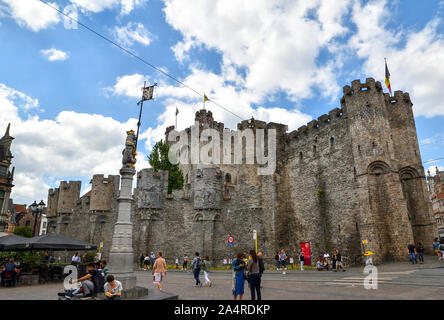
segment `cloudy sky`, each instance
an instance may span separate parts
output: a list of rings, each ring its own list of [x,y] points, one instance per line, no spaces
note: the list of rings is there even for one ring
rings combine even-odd
[[[76,11],[79,20],[107,37],[216,101],[244,119],[254,117],[262,120],[287,123],[291,131],[338,106],[343,86],[355,79],[370,77],[384,81],[384,56],[388,60],[393,90],[409,91],[413,102],[423,161],[444,157],[444,104],[442,90],[444,75],[443,1],[429,1],[275,0],[240,1],[236,0],[48,0],[53,6],[72,14]],[[147,166],[146,156],[154,142],[162,138],[166,126],[173,125],[175,108],[179,107],[178,128],[182,129],[192,124],[195,112],[202,104],[199,96],[101,39],[80,26],[76,29],[58,13],[37,0],[0,0],[0,131],[5,131],[8,122],[12,122],[11,133],[15,138],[13,149],[16,176],[13,196],[15,203],[24,203],[47,198],[47,188],[56,186],[60,180],[83,180],[82,192],[88,191],[91,175],[97,173],[116,174],[121,164],[121,153],[126,130],[135,129],[142,84],[156,82],[155,100],[145,103],[137,169]],[[234,128],[239,119],[210,102],[206,107],[228,127]],[[444,161],[428,161],[424,167],[444,166]]]

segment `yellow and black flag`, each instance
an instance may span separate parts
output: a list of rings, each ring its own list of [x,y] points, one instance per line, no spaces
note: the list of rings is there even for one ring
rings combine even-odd
[[[210,100],[206,95],[204,92],[203,101],[203,107],[205,110],[205,102],[209,101]]]
[[[388,88],[390,96],[392,95],[391,91],[390,80],[390,75],[387,65],[386,58],[385,61],[385,83],[387,88]]]

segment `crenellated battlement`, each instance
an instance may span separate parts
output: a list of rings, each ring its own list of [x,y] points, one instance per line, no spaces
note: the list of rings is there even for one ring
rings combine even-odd
[[[366,91],[371,92],[381,92],[382,90],[382,86],[380,82],[375,80],[374,78],[366,78],[366,79],[365,83],[362,83],[359,79],[351,81],[351,86],[347,85],[343,87],[343,91],[344,97],[347,96],[351,96],[355,94],[359,94]]]
[[[322,129],[332,125],[339,121],[343,119],[343,114],[342,109],[334,108],[326,114],[319,116],[317,120],[313,120],[306,124],[291,132],[287,134],[287,141],[295,140],[300,139],[309,139],[312,134],[316,134]]]
[[[412,104],[409,93],[398,90],[394,92],[394,96],[393,97],[391,96],[387,93],[384,94],[384,99],[387,105],[388,104],[394,104],[398,102],[402,102],[410,104]]]

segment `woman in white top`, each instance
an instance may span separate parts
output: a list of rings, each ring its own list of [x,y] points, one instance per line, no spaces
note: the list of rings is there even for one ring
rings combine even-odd
[[[121,282],[115,279],[113,275],[108,275],[106,278],[106,282],[104,286],[105,295],[105,299],[108,300],[119,300],[121,299],[121,295],[123,288]]]

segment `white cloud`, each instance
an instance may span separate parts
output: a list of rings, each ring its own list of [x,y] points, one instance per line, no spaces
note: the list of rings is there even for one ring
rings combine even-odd
[[[150,77],[139,74],[133,74],[131,75],[127,75],[117,78],[115,83],[113,87],[109,88],[105,88],[105,91],[115,95],[121,95],[130,97],[135,98],[141,98],[142,92],[142,88],[145,81]]]
[[[41,50],[40,52],[50,61],[62,61],[68,59],[69,55],[68,53],[54,48],[50,48],[50,49]]]
[[[32,0],[1,0],[9,6],[6,9],[7,13],[22,27],[26,27],[36,32],[42,29],[44,29],[59,22],[60,20],[59,14],[53,9],[47,6],[40,1]],[[58,8],[57,3],[53,2],[48,3],[57,8]]]
[[[137,7],[147,2],[147,0],[69,0],[74,4],[80,8],[84,11],[89,11],[95,13],[101,12],[108,9],[112,9],[120,5],[121,7],[121,15],[126,15],[130,13]]]
[[[327,96],[336,96],[340,90],[335,78],[335,66],[333,62],[321,66],[316,59],[322,49],[329,50],[335,46],[334,38],[345,34],[349,30],[341,24],[348,10],[349,0],[335,1],[275,1],[257,0],[253,5],[233,0],[215,1],[195,0],[192,6],[181,0],[165,0],[165,13],[167,22],[182,33],[184,38],[172,48],[178,60],[183,61],[191,49],[200,46],[216,50],[223,55],[223,64],[225,68],[232,66],[246,68],[245,87],[259,95],[274,93],[283,89],[294,101],[311,96],[313,87],[330,88],[321,92]],[[195,21],[207,21],[204,27]],[[237,78],[242,77],[236,73]]]
[[[41,119],[37,116],[28,115],[26,119],[19,115],[31,101],[38,102],[25,94],[10,88],[0,82],[0,103],[2,110],[0,114],[0,133],[4,133],[7,123],[11,123],[11,134],[15,139],[12,144],[13,164],[16,168],[16,172],[13,191],[13,198],[17,203],[24,202],[29,203],[36,199],[46,199],[49,181],[53,182],[71,177],[90,179],[93,174],[118,174],[118,170],[121,166],[122,153],[125,137],[125,131],[136,128],[137,119],[130,119],[126,122],[120,122],[111,118],[96,114],[79,113],[72,111],[61,111],[54,120]],[[138,170],[149,165],[143,156],[139,156],[136,166]]]
[[[252,103],[259,104],[258,95],[248,90],[238,90],[237,86],[230,85],[225,82],[226,77],[198,69],[193,68],[191,74],[182,82],[194,88],[208,88],[207,95],[240,117],[240,119],[211,102],[206,102],[206,108],[212,112],[215,121],[222,122],[229,128],[234,129],[241,120],[253,117],[260,120],[287,124],[290,130],[294,130],[310,121],[311,116],[292,108],[288,110],[279,106],[268,108],[260,106],[256,108],[251,107]],[[179,109],[178,128],[181,130],[194,124],[195,112],[202,108],[202,98],[187,88],[169,85],[164,82],[159,82],[159,86],[155,88],[155,96],[160,99],[164,99],[165,111],[157,117],[157,126],[149,128],[140,135],[146,139],[145,145],[148,150],[157,140],[164,139],[165,128],[174,124],[176,105]],[[140,99],[143,82],[147,77],[140,74],[133,74],[118,77],[114,86],[105,90],[117,95],[121,95]]]
[[[129,22],[126,26],[118,27],[120,26],[115,26],[112,32],[115,39],[119,44],[125,47],[130,47],[136,42],[141,44],[145,46],[148,46],[152,40],[152,36],[146,28],[140,23]]]
[[[370,1],[364,5],[357,3],[353,6],[352,15],[352,21],[357,25],[357,32],[350,40],[349,44],[351,49],[355,51],[359,57],[365,59],[363,66],[363,71],[379,79],[384,79],[384,58],[386,56],[391,75],[391,82],[392,90],[401,90],[409,92],[413,102],[415,115],[420,116],[432,117],[438,115],[444,115],[444,104],[442,100],[441,88],[444,81],[444,38],[438,28],[443,22],[438,18],[433,19],[422,29],[418,31],[408,30],[397,32],[387,27],[390,17],[391,10],[386,0]]]

